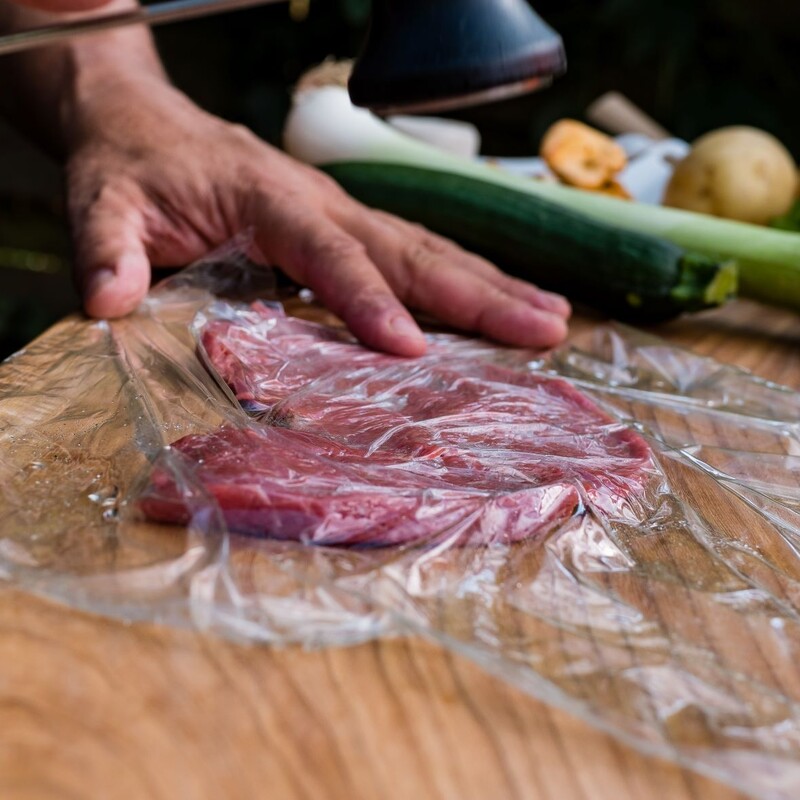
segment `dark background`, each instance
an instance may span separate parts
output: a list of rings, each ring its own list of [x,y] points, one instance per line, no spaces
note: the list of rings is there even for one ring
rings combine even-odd
[[[800,65],[800,2],[790,0],[539,0],[534,7],[564,36],[569,60],[569,74],[543,93],[454,115],[480,125],[485,152],[500,155],[534,154],[543,129],[562,116],[581,117],[588,104],[608,89],[621,90],[674,134],[690,140],[707,130],[729,124],[750,124],[772,131],[800,158],[800,116],[796,110]],[[222,116],[246,124],[269,141],[278,144],[292,84],[306,68],[328,56],[354,56],[365,30],[370,0],[294,0],[288,3],[165,27],[156,33],[160,49],[173,81],[204,107]],[[63,219],[58,168],[0,129],[0,357],[20,347],[55,318],[78,305],[68,276],[68,237]]]

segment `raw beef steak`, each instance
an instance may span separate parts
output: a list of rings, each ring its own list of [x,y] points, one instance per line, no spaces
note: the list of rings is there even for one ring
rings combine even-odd
[[[217,501],[231,530],[323,544],[396,544],[452,538],[462,544],[520,540],[556,526],[588,504],[615,515],[630,513],[630,504],[642,490],[651,465],[648,447],[640,437],[615,421],[565,381],[509,369],[487,360],[500,350],[454,336],[430,337],[427,355],[411,360],[366,350],[341,331],[292,318],[258,303],[249,311],[207,323],[201,333],[202,350],[210,367],[230,386],[245,409],[258,416],[251,429],[225,428],[212,434],[188,436],[171,445],[187,459],[198,481]],[[167,469],[157,469],[142,504],[150,518],[188,523],[193,512]]]

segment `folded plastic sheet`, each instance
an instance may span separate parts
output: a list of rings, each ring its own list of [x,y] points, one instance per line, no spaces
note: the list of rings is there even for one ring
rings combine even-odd
[[[236,374],[211,352],[206,334],[216,326],[248,337],[260,356],[281,313],[272,276],[230,252],[184,271],[155,288],[136,316],[111,323],[68,320],[0,367],[0,578],[93,612],[198,627],[236,638],[279,644],[344,645],[380,636],[421,634],[469,657],[492,673],[644,750],[675,760],[763,799],[800,797],[800,673],[796,667],[800,632],[800,395],[629,329],[602,326],[592,337],[544,355],[443,334],[430,334],[428,362],[398,359],[358,375],[359,364],[328,358],[328,373],[305,350],[278,350],[280,386],[248,383],[255,370]],[[268,514],[243,525],[209,468],[185,443],[222,436],[279,440],[286,458],[267,448]],[[356,489],[392,499],[413,497],[404,512],[348,537],[364,498],[340,506],[329,501]],[[284,476],[314,495],[317,512],[298,526],[276,527],[272,504]],[[355,346],[344,331],[300,326],[304,334],[327,339],[370,362],[374,355]],[[474,416],[464,419],[463,386],[489,391]],[[535,391],[555,392],[565,415],[550,418]],[[424,385],[428,414],[413,410],[409,388]],[[295,464],[304,447],[318,458],[319,474]],[[305,318],[320,313],[296,297],[287,306]],[[370,404],[371,427],[351,425],[363,404]],[[336,447],[362,448],[349,466]],[[336,429],[336,409],[351,426]],[[322,440],[334,450],[320,456]]]

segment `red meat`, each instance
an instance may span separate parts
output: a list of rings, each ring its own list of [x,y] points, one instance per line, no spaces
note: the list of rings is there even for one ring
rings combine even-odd
[[[215,320],[205,325],[200,338],[208,363],[232,389],[242,404],[262,421],[246,429],[226,428],[212,434],[185,437],[171,447],[187,461],[197,481],[216,499],[231,530],[323,544],[401,544],[450,538],[461,544],[519,540],[553,528],[589,503],[611,514],[628,515],[650,472],[650,452],[643,439],[602,412],[594,403],[563,380],[508,369],[486,360],[498,350],[457,337],[433,337],[425,357],[411,360],[366,350],[339,331],[285,316],[260,304],[231,320]],[[153,519],[189,523],[193,507],[166,466],[156,470],[141,505]]]

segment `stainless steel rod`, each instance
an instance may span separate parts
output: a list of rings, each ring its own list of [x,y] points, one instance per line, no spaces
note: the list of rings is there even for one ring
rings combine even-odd
[[[169,1],[138,8],[130,11],[94,17],[86,19],[66,21],[62,24],[34,28],[0,37],[0,55],[18,52],[36,47],[52,44],[78,36],[135,24],[144,24],[151,26],[206,16],[217,13],[276,3],[285,0],[167,0]]]

